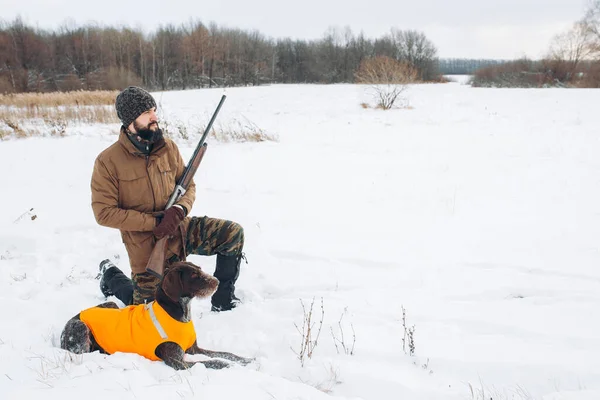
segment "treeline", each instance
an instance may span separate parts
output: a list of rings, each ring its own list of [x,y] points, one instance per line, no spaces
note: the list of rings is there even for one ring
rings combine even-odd
[[[550,59],[537,60],[521,59],[482,68],[476,71],[471,80],[472,87],[512,87],[527,88],[560,87],[600,88],[600,62],[592,60],[581,60],[575,65],[564,60],[563,59]]]
[[[422,32],[391,29],[389,34],[374,40],[353,33],[350,29],[340,30],[332,29],[319,40],[311,41],[267,38],[260,33],[220,27],[215,24],[206,25],[199,21],[177,26],[171,25],[162,26],[149,34],[127,27],[73,26],[65,25],[53,31],[37,29],[27,25],[18,17],[14,21],[0,23],[0,93],[84,90],[109,90],[120,89],[129,85],[141,85],[152,90],[164,90],[224,86],[257,85],[265,83],[327,83],[354,82],[354,74],[363,60],[379,56],[385,56],[411,64],[417,69],[420,80],[437,80],[439,72],[436,47]]]
[[[590,0],[587,10],[582,18],[574,23],[568,30],[554,37],[545,56],[540,60],[531,60],[525,59],[513,61],[499,65],[490,65],[477,70],[472,80],[473,86],[490,87],[573,87],[600,88],[600,0]]]
[[[479,69],[491,66],[499,65],[507,61],[492,59],[473,59],[451,58],[439,59],[438,66],[439,73],[443,75],[472,75]]]

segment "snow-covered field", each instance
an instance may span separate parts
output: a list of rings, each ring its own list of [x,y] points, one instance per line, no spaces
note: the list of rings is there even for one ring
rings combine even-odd
[[[0,302],[0,399],[301,399],[506,399],[600,399],[600,136],[597,119],[600,90],[547,90],[477,89],[458,83],[414,86],[407,92],[411,108],[383,111],[359,107],[367,98],[361,85],[287,85],[231,89],[217,123],[222,127],[247,121],[280,138],[278,142],[248,143],[211,143],[196,179],[198,194],[192,214],[234,219],[245,227],[247,260],[237,285],[244,304],[233,312],[211,314],[208,300],[193,302],[199,346],[257,358],[251,366],[215,371],[199,366],[180,372],[131,354],[72,356],[56,347],[64,323],[81,309],[103,302],[95,277],[100,260],[110,257],[129,273],[126,253],[117,231],[96,225],[90,206],[90,177],[95,156],[117,138],[115,126],[70,127],[65,138],[41,137],[0,142]],[[192,126],[208,119],[223,91],[215,90],[155,93],[167,119]],[[324,308],[322,332],[312,358],[302,367],[297,357],[301,338],[294,325],[302,326],[302,301],[308,306],[314,297],[316,321]],[[414,326],[415,356],[404,353],[403,307],[408,328]],[[354,355],[336,351],[333,336],[340,337],[340,325],[347,347],[355,337]],[[185,159],[192,155],[195,137],[177,140]],[[212,272],[215,259],[191,255],[190,259]]]

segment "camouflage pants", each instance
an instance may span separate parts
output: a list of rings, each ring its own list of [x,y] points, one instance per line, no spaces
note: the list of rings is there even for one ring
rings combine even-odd
[[[205,217],[192,217],[189,226],[185,243],[186,250],[186,254],[193,254],[207,256],[218,254],[229,256],[234,256],[241,253],[244,245],[244,232],[242,226],[234,222],[220,219]],[[141,273],[137,274],[132,274],[133,286],[133,304],[140,304],[153,300],[155,291],[160,281],[160,279],[148,273]],[[175,256],[168,260],[164,270],[167,271],[169,264],[180,260]]]

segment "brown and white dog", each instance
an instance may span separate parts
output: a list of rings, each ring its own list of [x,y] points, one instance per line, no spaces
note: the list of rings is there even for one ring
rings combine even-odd
[[[206,361],[197,361],[209,368],[219,369],[230,366],[225,360],[246,365],[254,360],[244,358],[231,353],[206,350],[198,347],[191,314],[190,303],[193,298],[204,298],[212,295],[217,288],[219,281],[212,276],[203,272],[198,266],[188,262],[180,262],[172,265],[168,270],[156,291],[155,300],[148,304],[126,307],[120,310],[115,302],[107,302],[81,312],[68,321],[62,332],[60,341],[61,348],[78,354],[97,351],[108,354],[119,352],[137,353],[151,360],[163,360],[165,364],[178,370],[189,368],[197,362],[184,361],[184,354],[199,354],[224,360],[213,359]]]

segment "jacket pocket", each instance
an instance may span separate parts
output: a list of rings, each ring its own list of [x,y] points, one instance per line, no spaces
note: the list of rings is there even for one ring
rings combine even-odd
[[[165,160],[160,160],[157,166],[158,168],[160,187],[159,195],[160,199],[159,204],[165,205],[175,188],[176,182],[175,176],[176,172],[174,167],[173,167]]]
[[[152,210],[153,200],[151,189],[146,171],[132,170],[127,170],[122,172],[119,177],[119,203],[121,208],[127,209],[131,209],[144,212]]]

